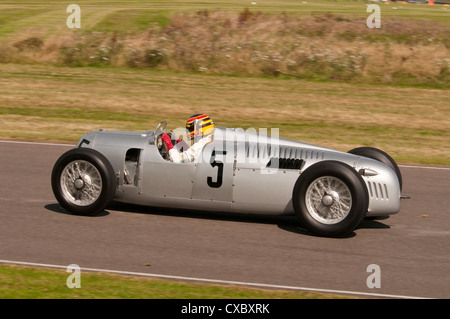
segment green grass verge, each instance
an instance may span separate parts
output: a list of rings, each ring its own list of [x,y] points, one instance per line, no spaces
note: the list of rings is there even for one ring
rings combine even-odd
[[[339,299],[351,297],[341,295],[301,291],[251,288],[242,286],[206,284],[142,277],[120,275],[105,273],[81,271],[80,288],[68,288],[66,282],[71,273],[58,269],[40,268],[10,265],[0,265],[0,299]]]
[[[102,1],[79,0],[75,2],[82,8],[84,27],[91,29],[118,30],[118,26],[123,26],[122,30],[127,29],[138,30],[147,26],[148,17],[155,21],[164,25],[171,14],[182,12],[194,12],[206,9],[213,10],[217,9],[237,12],[247,8],[263,12],[276,13],[285,12],[289,14],[305,15],[329,13],[349,15],[368,16],[364,9],[367,2],[350,0],[327,0],[309,1],[287,0],[280,1],[276,0],[243,1],[239,0],[221,1],[193,1],[189,0],[167,1],[143,0],[139,1],[123,0],[112,2]],[[53,32],[54,23],[63,22],[68,15],[64,12],[69,3],[58,0],[29,0],[18,3],[12,1],[0,3],[0,22],[11,31],[32,26],[38,24],[46,27]],[[443,24],[449,25],[448,10],[441,5],[429,6],[425,4],[377,3],[381,6],[383,16],[390,17],[417,18],[439,21]],[[58,14],[63,17],[57,18]]]

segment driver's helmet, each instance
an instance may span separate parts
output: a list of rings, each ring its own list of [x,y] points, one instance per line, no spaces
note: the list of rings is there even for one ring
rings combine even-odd
[[[214,124],[212,120],[208,115],[204,114],[195,114],[190,116],[186,123],[186,128],[188,132],[190,139],[193,140],[196,138],[200,138],[208,135],[213,133],[214,128]]]

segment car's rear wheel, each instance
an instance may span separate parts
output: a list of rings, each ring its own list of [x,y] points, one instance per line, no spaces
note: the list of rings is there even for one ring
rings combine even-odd
[[[347,235],[353,231],[359,224],[366,214],[368,207],[368,196],[367,189],[364,182],[359,174],[347,164],[335,161],[322,161],[311,166],[302,173],[296,182],[293,193],[293,203],[296,214],[302,223],[306,228],[314,233],[324,236],[335,237],[339,237]]]
[[[81,215],[95,215],[104,210],[112,200],[115,194],[116,184],[116,180],[113,168],[107,159],[100,153],[92,149],[84,148],[77,148],[69,151],[62,155],[57,161],[54,166],[51,179],[53,192],[60,205],[65,209],[71,213]]]

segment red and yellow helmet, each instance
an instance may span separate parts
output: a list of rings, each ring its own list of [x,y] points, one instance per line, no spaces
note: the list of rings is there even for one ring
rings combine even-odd
[[[190,116],[186,123],[186,128],[188,131],[190,139],[192,140],[196,137],[202,137],[212,133],[214,129],[214,124],[212,120],[208,115],[204,114],[195,114],[191,116]]]

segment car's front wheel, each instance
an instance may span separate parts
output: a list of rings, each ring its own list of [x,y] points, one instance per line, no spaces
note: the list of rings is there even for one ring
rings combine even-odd
[[[347,235],[353,231],[363,219],[368,209],[368,194],[367,189],[363,180],[359,174],[347,164],[335,161],[323,161],[315,164],[306,169],[300,176],[295,185],[293,192],[293,203],[296,214],[302,223],[306,228],[314,233],[324,236],[333,237],[339,237]]]
[[[53,168],[51,180],[53,192],[60,205],[69,212],[80,215],[94,215],[104,210],[112,200],[115,194],[116,182],[114,171],[108,160],[100,153],[92,149],[84,148],[77,148],[69,151],[64,154],[58,159]]]

